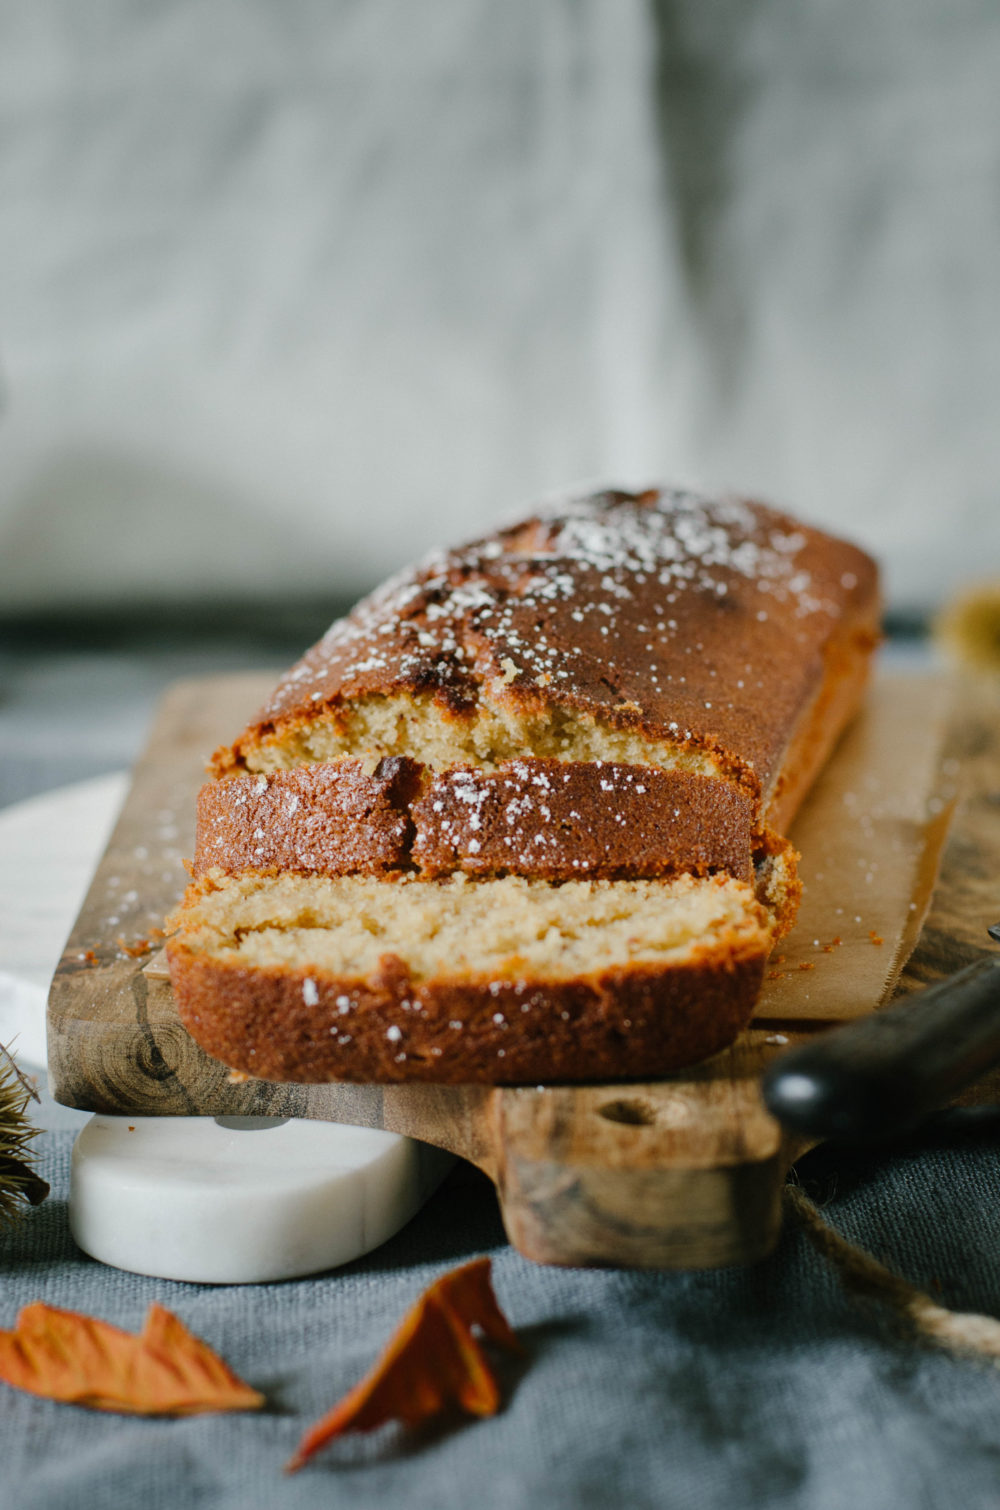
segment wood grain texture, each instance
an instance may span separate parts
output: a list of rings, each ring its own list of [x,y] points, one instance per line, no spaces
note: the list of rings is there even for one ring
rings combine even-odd
[[[929,913],[913,952],[902,973],[894,998],[935,982],[997,950],[986,931],[1000,920],[1000,676],[968,673],[954,680],[951,718],[943,755],[941,801],[955,806]],[[960,1105],[1000,1104],[1000,1071],[997,1067],[959,1098]]]
[[[148,951],[131,958],[122,947],[147,939],[179,897],[186,879],[179,858],[193,851],[194,796],[212,745],[243,723],[270,688],[269,678],[233,676],[179,684],[166,696],[127,801],[53,981],[49,1012],[50,1074],[56,1099],[84,1109],[130,1115],[272,1115],[313,1117],[392,1129],[436,1144],[472,1161],[495,1180],[510,1240],[527,1256],[548,1263],[696,1267],[754,1260],[769,1251],[779,1232],[781,1189],[789,1166],[804,1149],[784,1137],[759,1100],[759,1072],[784,1047],[823,1029],[812,1022],[755,1023],[732,1048],[695,1068],[657,1083],[540,1087],[293,1085],[234,1079],[195,1045],[176,1018],[170,988]],[[946,777],[962,790],[932,911],[898,989],[904,992],[950,972],[990,949],[985,926],[1000,919],[1000,696],[997,685],[980,682],[959,686],[948,738]],[[994,1100],[1000,1081],[991,1076],[965,1100]]]

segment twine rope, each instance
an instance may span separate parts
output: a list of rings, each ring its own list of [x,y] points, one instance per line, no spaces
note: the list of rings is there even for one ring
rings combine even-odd
[[[851,1292],[883,1303],[904,1320],[924,1339],[952,1351],[1000,1360],[1000,1320],[986,1315],[952,1311],[934,1302],[929,1296],[844,1238],[824,1220],[816,1206],[797,1185],[787,1184],[784,1190],[785,1208],[817,1251],[832,1264],[845,1287]]]

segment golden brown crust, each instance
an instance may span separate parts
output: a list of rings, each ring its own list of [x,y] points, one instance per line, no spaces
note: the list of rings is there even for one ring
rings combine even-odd
[[[412,811],[416,834],[412,855],[425,874],[437,877],[458,868],[473,876],[506,872],[558,882],[579,877],[634,879],[683,874],[705,875],[723,872],[745,881],[751,878],[752,805],[745,793],[725,782],[682,772],[613,763],[562,762],[554,759],[526,759],[507,763],[493,774],[462,765],[437,775]]]
[[[217,775],[241,768],[255,749],[318,720],[337,726],[349,720],[352,702],[376,694],[432,700],[442,719],[473,720],[481,700],[521,716],[570,710],[653,740],[710,751],[729,775],[769,801],[791,742],[823,679],[825,650],[847,619],[871,620],[878,597],[876,565],[862,551],[758,503],[653,489],[642,494],[606,493],[575,499],[401,574],[338,623],[283,679],[257,721],[214,761]]]
[[[282,871],[316,875],[384,874],[413,868],[431,878],[459,870],[471,875],[517,874],[555,881],[586,877],[621,879],[724,872],[744,881],[751,879],[752,803],[743,791],[725,782],[681,772],[619,764],[530,759],[505,763],[494,773],[463,765],[434,775],[413,760],[382,760],[370,776],[354,759],[301,767],[264,776],[247,775],[207,784],[199,795],[194,874]]]
[[[786,830],[817,776],[859,708],[871,674],[873,654],[880,640],[879,603],[876,596],[869,603],[852,607],[823,650],[823,676],[792,734],[763,821],[778,832]]]
[[[403,962],[386,955],[380,979],[358,981],[309,972],[256,969],[194,953],[176,938],[167,946],[179,1016],[201,1047],[230,1067],[262,1079],[311,1083],[341,1080],[358,1082],[519,1083],[658,1076],[691,1064],[725,1047],[749,1021],[763,976],[767,947],[763,933],[751,936],[724,941],[691,963],[666,967],[638,965],[605,971],[593,977],[549,982],[462,980],[412,981]]]
[[[197,877],[216,867],[232,875],[244,870],[328,874],[384,874],[404,867],[410,842],[409,806],[421,786],[422,767],[402,756],[382,760],[371,774],[357,760],[295,768],[270,777],[243,776],[205,784],[198,794],[196,844],[192,870]]]

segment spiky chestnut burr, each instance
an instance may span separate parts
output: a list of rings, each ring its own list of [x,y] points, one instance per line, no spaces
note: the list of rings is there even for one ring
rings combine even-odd
[[[39,1205],[49,1193],[49,1185],[39,1177],[33,1166],[30,1144],[39,1132],[27,1115],[28,1102],[39,1099],[30,1083],[22,1073],[8,1050],[0,1044],[0,1223],[12,1223],[21,1215],[24,1204]]]

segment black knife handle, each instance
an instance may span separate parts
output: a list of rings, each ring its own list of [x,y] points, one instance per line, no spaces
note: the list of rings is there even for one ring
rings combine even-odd
[[[909,1131],[927,1115],[948,1102],[1000,1060],[1000,957],[987,957],[895,1005],[827,1033],[780,1056],[765,1073],[761,1086],[767,1108],[788,1129],[808,1137],[862,1142],[879,1140]]]

